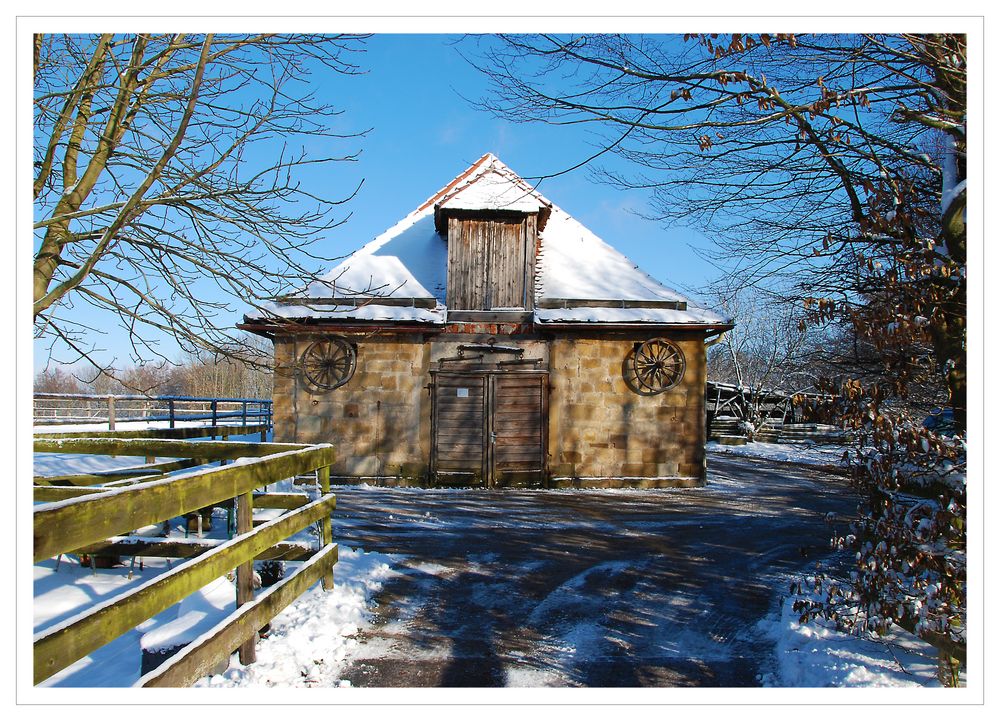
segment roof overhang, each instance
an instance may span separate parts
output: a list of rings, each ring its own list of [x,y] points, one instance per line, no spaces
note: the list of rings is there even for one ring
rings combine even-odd
[[[359,308],[369,306],[407,307],[433,309],[437,307],[439,302],[436,298],[426,297],[380,296],[334,296],[328,297],[288,296],[277,299],[278,305],[322,308],[327,307],[342,307]]]
[[[491,218],[495,219],[506,218],[520,220],[530,215],[537,215],[536,227],[538,232],[542,232],[551,213],[551,206],[542,206],[535,210],[516,210],[496,208],[461,208],[443,207],[435,204],[434,213],[434,222],[436,231],[447,238],[448,218],[487,219]]]
[[[439,333],[447,331],[449,322],[487,322],[486,318],[467,318],[463,316],[440,323],[377,321],[368,321],[346,318],[340,320],[310,317],[289,319],[283,318],[251,318],[245,315],[243,323],[237,324],[238,329],[272,339],[277,336],[347,332],[368,332],[414,334]],[[735,327],[732,323],[714,324],[677,324],[644,322],[624,323],[600,322],[542,322],[535,320],[531,324],[536,331],[554,330],[559,331],[669,331],[704,334],[707,339],[721,334]],[[500,319],[490,317],[489,322],[505,322]]]
[[[546,309],[599,308],[624,309],[652,309],[656,308],[670,310],[687,311],[687,301],[652,299],[585,299],[551,298],[543,297],[536,299],[535,308]]]
[[[269,319],[249,318],[245,316],[243,322],[236,325],[238,329],[270,339],[281,336],[339,333],[341,332],[418,334],[437,333],[444,331],[444,325],[436,323],[363,321],[352,319],[337,321],[324,318]]]
[[[627,323],[600,322],[596,321],[570,322],[559,321],[547,322],[535,320],[535,329],[572,330],[609,330],[620,331],[627,330],[631,331],[642,330],[666,330],[696,332],[704,333],[708,337],[718,335],[732,329],[735,324],[689,324],[641,322]]]

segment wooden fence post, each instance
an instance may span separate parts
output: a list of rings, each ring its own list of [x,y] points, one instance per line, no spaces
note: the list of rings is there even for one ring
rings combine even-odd
[[[173,399],[168,400],[169,416],[169,428],[175,428],[175,403]]]
[[[247,402],[243,400],[242,405],[242,426],[246,428],[247,422]]]
[[[218,422],[217,416],[218,400],[211,400],[211,409],[212,417],[211,422],[213,427],[217,426]]]
[[[328,512],[321,521],[321,547],[325,547],[332,542],[332,528],[330,515]],[[330,494],[330,480],[331,470],[330,466],[325,466],[318,469],[317,473],[322,495]],[[333,567],[322,578],[322,586],[325,591],[332,591],[334,587]]]
[[[253,560],[237,567],[236,573],[237,577],[236,602],[237,608],[253,600]],[[247,533],[253,530],[252,514],[253,510],[253,496],[252,491],[237,497],[237,535]],[[257,635],[255,634],[239,647],[239,660],[241,664],[246,665],[256,662],[256,643]]]
[[[115,428],[116,419],[115,414],[115,399],[113,395],[109,395],[107,400],[109,421],[109,430],[114,432]]]

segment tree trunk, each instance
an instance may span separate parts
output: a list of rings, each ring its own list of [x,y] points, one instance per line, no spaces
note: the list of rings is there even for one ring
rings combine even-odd
[[[951,657],[946,651],[938,650],[938,679],[942,686],[949,688],[954,688],[959,687],[960,683],[959,679],[960,663],[957,659]]]

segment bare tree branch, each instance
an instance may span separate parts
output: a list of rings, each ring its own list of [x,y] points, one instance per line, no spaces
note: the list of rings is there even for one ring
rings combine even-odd
[[[361,73],[354,56],[363,50],[364,35],[134,35],[48,35],[35,37],[35,217],[34,310],[37,336],[100,368],[88,330],[69,322],[57,308],[69,308],[77,297],[130,335],[137,361],[145,354],[157,355],[156,338],[166,333],[185,351],[257,357],[260,347],[245,353],[247,338],[229,327],[236,301],[258,308],[289,287],[304,286],[332,260],[318,250],[318,241],[347,218],[336,209],[354,197],[360,185],[353,184],[333,199],[302,182],[303,173],[357,159],[357,149],[330,153],[331,144],[360,139],[364,133],[344,132],[337,119],[341,111],[319,99],[311,78],[322,76],[324,83]],[[318,139],[328,140],[317,154]]]

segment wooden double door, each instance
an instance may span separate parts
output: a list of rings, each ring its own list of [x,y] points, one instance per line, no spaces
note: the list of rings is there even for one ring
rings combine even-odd
[[[548,375],[544,372],[526,371],[481,371],[477,372],[436,372],[433,385],[431,468],[436,482],[443,485],[482,485],[488,487],[538,485],[544,481],[546,464]]]

